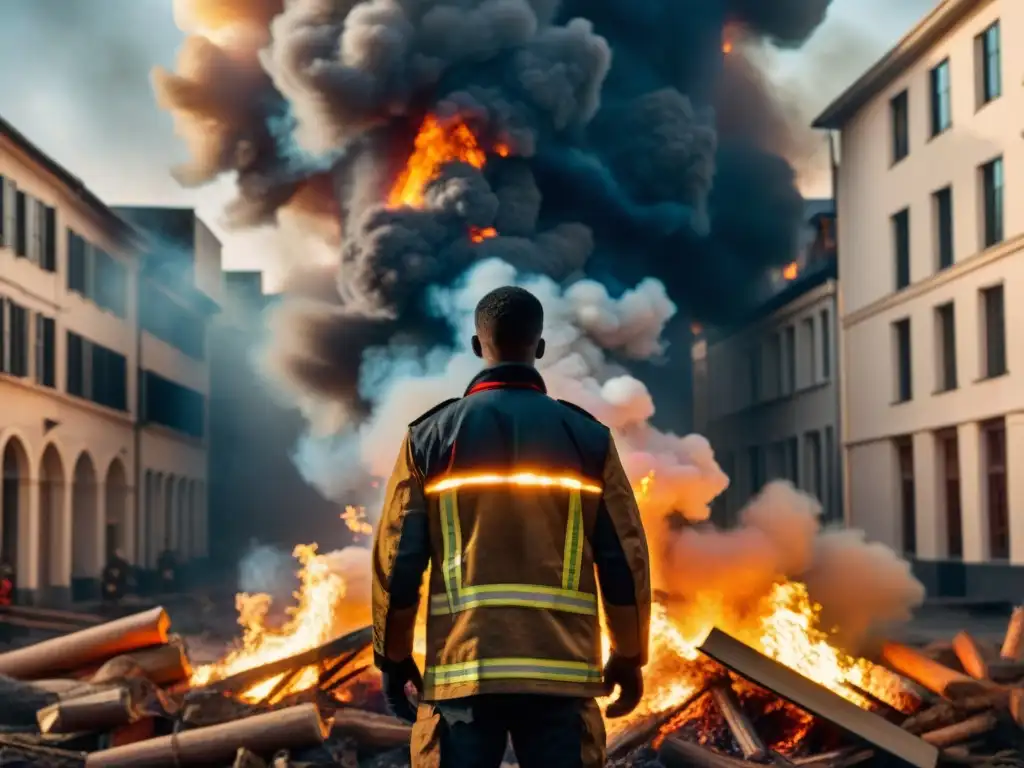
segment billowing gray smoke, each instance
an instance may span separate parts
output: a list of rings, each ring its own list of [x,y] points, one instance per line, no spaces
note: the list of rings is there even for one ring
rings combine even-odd
[[[448,341],[449,327],[427,311],[427,288],[451,284],[473,263],[496,256],[522,272],[544,274],[562,282],[592,276],[616,294],[646,277],[659,278],[686,320],[725,321],[744,309],[752,287],[767,267],[791,261],[802,207],[776,120],[765,119],[773,103],[739,48],[727,57],[721,47],[727,24],[751,40],[798,46],[825,17],[826,0],[260,0],[179,0],[175,12],[188,37],[175,75],[157,70],[154,82],[162,104],[174,113],[193,160],[178,171],[181,181],[196,184],[236,171],[238,196],[228,215],[239,227],[274,222],[285,209],[304,217],[338,252],[336,265],[298,279],[276,320],[272,359],[286,386],[305,401],[330,403],[338,414],[360,413],[367,403],[358,394],[364,349],[399,342],[424,348]],[[388,192],[413,149],[414,138],[428,113],[445,125],[463,121],[490,152],[485,165],[449,162],[425,187],[422,206],[389,207]],[[731,103],[729,84],[746,83],[742,103]],[[490,227],[498,236],[474,243],[468,232]]]

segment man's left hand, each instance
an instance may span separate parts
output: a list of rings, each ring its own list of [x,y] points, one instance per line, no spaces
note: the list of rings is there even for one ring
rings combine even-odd
[[[411,656],[399,662],[387,660],[379,663],[382,674],[382,683],[383,695],[392,714],[400,719],[415,723],[416,717],[416,708],[410,700],[406,687],[411,684],[418,694],[422,694],[423,682],[421,673]]]

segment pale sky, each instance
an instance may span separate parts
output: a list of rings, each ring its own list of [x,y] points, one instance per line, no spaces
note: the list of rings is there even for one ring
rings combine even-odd
[[[281,243],[270,233],[227,234],[218,225],[222,208],[231,191],[227,181],[198,190],[180,189],[167,170],[185,157],[183,147],[174,135],[171,120],[155,106],[148,75],[155,64],[171,68],[182,36],[172,21],[171,0],[0,0],[0,114],[84,182],[107,203],[194,206],[202,218],[216,229],[224,244],[224,267],[230,269],[265,269],[271,286],[279,270]],[[833,0],[829,19],[802,51],[778,56],[777,76],[787,93],[795,94],[802,112],[810,118],[880,56],[935,4],[935,0]],[[821,194],[823,182],[819,174],[805,185],[807,194]]]

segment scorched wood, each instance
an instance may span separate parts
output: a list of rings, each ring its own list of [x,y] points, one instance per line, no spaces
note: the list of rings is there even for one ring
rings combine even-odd
[[[967,698],[957,702],[942,701],[907,718],[900,726],[909,732],[918,734],[944,727],[964,719],[973,714],[983,711],[1005,707],[1008,694],[1002,690],[990,693]]]
[[[83,676],[95,678],[98,674],[101,678],[105,667],[117,659],[127,658],[152,682],[160,686],[169,686],[189,679],[192,673],[192,669],[183,640],[178,635],[171,635],[166,643],[145,648],[109,660],[100,667],[94,667],[83,671]]]
[[[923,734],[921,738],[929,743],[939,747],[946,747],[988,734],[995,730],[998,725],[998,718],[994,712],[989,711],[975,715],[963,721]]]
[[[656,735],[661,727],[675,718],[708,693],[708,689],[703,687],[692,694],[678,705],[661,712],[648,715],[624,728],[609,739],[607,750],[609,756],[620,756],[650,740]]]
[[[740,675],[811,713],[826,720],[884,752],[919,768],[934,768],[938,760],[938,749],[880,717],[859,707],[794,671],[765,656],[716,628],[709,635],[700,648],[703,653]]]
[[[743,711],[730,683],[726,682],[714,686],[711,691],[712,697],[719,711],[724,718],[745,759],[749,760],[760,761],[764,759],[768,753],[767,748]]]
[[[330,735],[352,738],[361,746],[374,749],[388,750],[408,745],[411,737],[411,725],[390,716],[353,708],[343,708],[334,712]]]
[[[978,680],[989,680],[989,665],[984,653],[972,635],[965,631],[961,631],[954,638],[952,642],[953,649],[964,670],[972,677]]]
[[[170,621],[163,608],[158,607],[148,611],[84,629],[73,633],[0,654],[0,674],[23,680],[71,672],[144,647],[167,643]]]
[[[172,768],[183,765],[212,765],[230,763],[239,748],[243,747],[257,754],[271,754],[281,750],[297,750],[321,746],[329,732],[315,704],[305,704],[210,727],[194,729],[89,754],[86,760],[86,768]]]
[[[1002,659],[1014,662],[1019,661],[1021,657],[1021,652],[1024,647],[1024,606],[1017,606],[1013,611],[1009,622],[1000,653]]]
[[[882,651],[882,660],[896,672],[918,683],[927,689],[946,698],[954,700],[985,693],[992,690],[992,685],[972,678],[929,658],[920,652],[903,644],[889,642],[884,644]]]
[[[40,731],[44,734],[106,731],[110,729],[128,724],[134,719],[129,692],[123,687],[115,687],[104,691],[58,702],[38,711],[37,718]]]
[[[678,737],[667,737],[658,752],[659,759],[668,768],[750,768],[750,763],[744,760],[733,758],[711,750],[693,742],[686,741]]]

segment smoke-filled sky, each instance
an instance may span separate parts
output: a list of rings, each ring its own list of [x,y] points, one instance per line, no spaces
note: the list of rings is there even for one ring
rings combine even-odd
[[[183,35],[174,24],[170,0],[5,0],[0,6],[0,114],[87,183],[100,197],[112,203],[194,205],[204,219],[215,226],[231,193],[228,179],[198,190],[182,190],[169,174],[170,167],[185,160],[185,147],[174,135],[170,116],[156,107],[150,80],[151,69],[157,64],[171,69]],[[798,101],[802,111],[810,118],[933,6],[936,0],[834,0],[828,19],[802,51],[778,56],[774,77]],[[225,246],[225,267],[233,269],[266,268],[271,283],[275,282],[276,264],[291,246],[269,231],[221,233]],[[806,195],[827,193],[827,171],[819,165],[803,172],[802,185]]]

